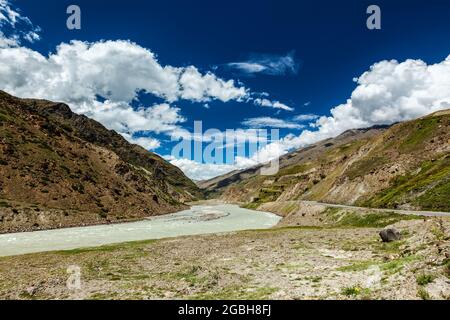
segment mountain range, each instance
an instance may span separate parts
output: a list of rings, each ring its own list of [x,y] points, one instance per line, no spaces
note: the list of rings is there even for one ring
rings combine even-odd
[[[227,201],[244,203],[247,207],[256,208],[265,203],[274,201],[311,200],[328,203],[354,205],[371,207],[426,210],[450,211],[450,110],[443,110],[418,119],[394,124],[389,126],[379,126],[363,129],[349,130],[334,138],[328,139],[284,155],[279,161],[280,170],[276,175],[266,176],[260,174],[261,166],[233,172],[210,180],[199,182],[198,185],[207,192],[208,197]]]
[[[441,211],[450,211],[450,110],[444,110],[414,120],[362,129],[348,130],[340,135],[288,153],[279,159],[280,170],[272,176],[260,175],[261,165],[230,173],[196,184],[183,174],[181,170],[157,155],[129,142],[116,132],[85,116],[73,113],[66,104],[42,100],[16,98],[0,90],[0,233],[27,231],[139,220],[150,216],[170,213],[187,208],[186,203],[206,197],[240,204],[249,208],[257,208],[266,203],[305,200],[369,207]]]

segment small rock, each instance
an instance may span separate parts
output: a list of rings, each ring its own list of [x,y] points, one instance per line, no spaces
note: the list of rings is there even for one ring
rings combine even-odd
[[[390,242],[398,240],[400,240],[401,236],[399,231],[395,229],[391,228],[390,229],[386,229],[382,230],[379,234],[383,242]]]
[[[34,296],[36,294],[37,290],[37,288],[35,287],[28,287],[26,290],[26,291],[30,296]]]

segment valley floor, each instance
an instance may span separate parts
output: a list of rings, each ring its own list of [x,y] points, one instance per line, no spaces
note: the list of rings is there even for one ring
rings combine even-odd
[[[313,205],[300,208],[292,203],[282,205],[278,203],[271,208],[286,217],[274,229],[246,231],[223,234],[192,236],[160,240],[128,243],[78,250],[43,253],[0,258],[0,298],[9,299],[450,299],[450,217],[421,217],[339,208],[329,208],[319,205]],[[402,240],[385,244],[381,242],[378,233],[386,225],[392,225],[402,232]],[[81,288],[68,290],[66,283],[69,276],[66,269],[71,266],[79,266],[81,270]]]

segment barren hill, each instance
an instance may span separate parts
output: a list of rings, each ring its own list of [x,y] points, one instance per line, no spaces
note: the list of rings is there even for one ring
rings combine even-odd
[[[178,169],[157,155],[127,141],[117,133],[107,129],[99,123],[84,116],[73,113],[67,105],[41,100],[19,99],[0,91],[0,232],[8,232],[104,223],[139,219],[148,216],[168,213],[185,208],[184,202],[200,198],[201,194],[197,186]]]

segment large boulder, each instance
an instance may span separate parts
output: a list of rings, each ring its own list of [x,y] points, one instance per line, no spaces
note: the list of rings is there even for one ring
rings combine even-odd
[[[387,229],[381,230],[379,234],[383,242],[390,242],[400,240],[401,236],[399,231],[393,228],[391,228]]]

